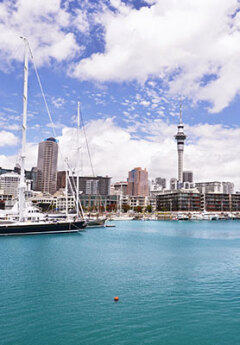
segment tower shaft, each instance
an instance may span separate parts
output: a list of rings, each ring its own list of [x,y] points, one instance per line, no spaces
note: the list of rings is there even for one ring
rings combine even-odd
[[[176,135],[175,134],[175,138],[177,142],[178,160],[178,181],[179,183],[183,183],[183,158],[184,146],[184,142],[187,136],[185,135],[184,130],[184,126],[182,120],[182,115],[180,110],[180,120],[178,126],[178,131]]]

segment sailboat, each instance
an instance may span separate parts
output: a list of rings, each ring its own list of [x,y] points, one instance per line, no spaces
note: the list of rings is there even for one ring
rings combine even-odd
[[[0,235],[17,235],[38,234],[69,233],[78,232],[86,227],[86,223],[84,219],[69,219],[62,221],[55,221],[57,220],[50,221],[41,214],[37,208],[26,203],[25,196],[26,185],[25,182],[25,157],[26,139],[27,117],[27,104],[28,82],[28,56],[30,49],[27,39],[23,37],[23,39],[25,46],[24,71],[24,83],[23,106],[22,138],[21,161],[21,168],[18,198],[17,211],[11,219],[0,223]]]
[[[79,167],[77,167],[76,184],[77,185],[73,187],[76,191],[76,198],[77,212],[77,216],[82,215],[86,222],[86,227],[89,228],[94,228],[105,227],[105,224],[107,220],[106,218],[100,218],[98,217],[94,218],[90,217],[86,217],[83,210],[79,196]],[[77,121],[77,156],[79,159],[80,155],[80,118],[81,120],[80,111],[80,102],[78,102]],[[88,149],[89,158],[91,159],[90,156],[90,152]],[[85,138],[87,142],[87,140],[86,135],[85,133]],[[82,120],[82,126],[83,124],[83,118]]]

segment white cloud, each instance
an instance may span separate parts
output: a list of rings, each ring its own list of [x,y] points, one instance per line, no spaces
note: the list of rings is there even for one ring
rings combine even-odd
[[[148,120],[135,122],[134,126],[124,129],[118,126],[112,118],[93,120],[85,126],[94,170],[96,175],[112,175],[113,181],[126,179],[129,170],[137,166],[146,167],[150,178],[161,177],[171,178],[177,176],[177,147],[174,139],[177,129],[175,124],[170,124],[162,119]],[[195,181],[227,181],[234,182],[236,189],[240,191],[240,158],[239,145],[240,129],[228,128],[221,125],[198,124],[193,126],[184,126],[187,137],[184,154],[184,169],[193,171]],[[77,141],[76,128],[65,127],[58,138],[61,153],[59,153],[59,169],[65,169],[64,159],[68,158],[71,168],[77,168],[83,162],[82,175],[92,175],[91,167],[82,133],[80,160],[77,156]],[[38,145],[33,143],[27,143],[26,164],[27,170],[36,165]],[[17,161],[17,156],[0,155],[0,167],[13,167]],[[139,133],[143,133],[145,138],[141,138]]]
[[[128,171],[137,166],[147,167],[150,177],[162,176],[168,179],[177,175],[177,151],[174,136],[177,130],[176,125],[170,124],[162,119],[137,122],[126,130],[116,125],[112,118],[91,121],[86,127],[86,131],[93,164],[96,175],[109,175],[113,177],[113,180],[126,179]],[[188,136],[185,147],[184,160],[184,169],[194,171],[194,176],[196,181],[211,181],[215,180],[224,181],[232,181],[239,190],[240,182],[239,172],[240,162],[239,145],[240,129],[225,128],[221,125],[214,125],[202,124],[193,126],[186,126],[186,133]],[[62,135],[58,137],[63,159],[67,157],[72,167],[76,167],[79,163],[77,156],[76,129],[72,128],[63,128]],[[91,170],[85,144],[82,143],[82,148],[83,174],[91,174]],[[63,161],[59,159],[59,168],[63,168]],[[139,132],[146,134],[144,138],[140,138]]]
[[[51,59],[61,61],[72,58],[77,54],[81,52],[82,47],[77,42],[73,33],[69,32],[69,28],[73,25],[73,19],[70,13],[61,7],[61,0],[55,0],[48,1],[42,0],[21,0],[11,1],[3,0],[0,4],[0,16],[1,20],[0,25],[0,68],[4,70],[8,69],[11,64],[12,60],[23,61],[21,50],[23,53],[23,44],[19,37],[24,36],[28,38],[37,63],[39,65],[50,63]]]
[[[65,102],[64,98],[59,97],[57,98],[52,97],[52,103],[57,109],[62,107],[63,106]]]
[[[150,104],[150,102],[145,100],[143,100],[139,103],[145,107],[148,107]]]
[[[238,12],[239,4],[238,0],[184,0],[180,1],[170,0],[158,0],[149,7],[143,7],[138,10],[126,5],[119,0],[113,0],[112,4],[118,11],[112,12],[107,10],[103,13],[101,21],[105,31],[105,51],[101,53],[95,53],[73,66],[72,74],[79,79],[90,79],[102,82],[107,81],[116,81],[137,80],[141,83],[146,81],[151,76],[163,78],[169,88],[169,94],[192,98],[194,101],[205,100],[212,103],[211,112],[219,112],[231,102],[240,89],[240,79],[236,77],[240,72],[240,13]]]
[[[11,146],[16,146],[18,143],[18,138],[13,133],[2,130],[1,132],[0,130],[0,147]]]

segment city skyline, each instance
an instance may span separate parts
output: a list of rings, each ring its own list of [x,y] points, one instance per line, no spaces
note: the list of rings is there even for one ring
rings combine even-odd
[[[76,157],[73,140],[76,126],[77,101],[80,101],[95,170],[98,175],[111,175],[117,180],[123,179],[127,171],[135,166],[146,166],[151,179],[160,175],[169,179],[177,174],[176,163],[177,155],[174,137],[178,121],[179,105],[183,101],[183,117],[187,138],[184,153],[184,169],[193,171],[196,180],[226,180],[234,182],[236,189],[240,189],[238,143],[240,135],[238,111],[240,103],[238,97],[238,65],[237,61],[239,34],[236,28],[239,14],[236,1],[211,2],[206,8],[205,1],[197,4],[185,0],[183,4],[145,1],[126,2],[112,1],[110,6],[105,1],[86,3],[65,2],[55,1],[51,4],[38,0],[34,4],[19,2],[12,8],[5,0],[1,4],[1,9],[6,14],[1,26],[8,43],[0,40],[1,52],[0,74],[2,82],[0,87],[1,99],[0,115],[1,131],[1,145],[0,166],[14,166],[18,161],[16,157],[19,146],[22,105],[22,61],[23,47],[19,36],[25,34],[29,39],[54,121],[54,125],[63,155],[73,163]],[[36,166],[37,144],[44,138],[53,134],[40,95],[33,69],[30,63],[27,168]],[[124,38],[129,36],[131,22],[135,30],[133,49],[125,44]],[[113,53],[117,42],[127,57],[127,62],[120,53],[117,66]],[[49,32],[53,33],[57,39],[52,41],[47,37],[41,37],[42,25],[46,25]],[[144,32],[164,39],[146,44]],[[90,166],[88,156],[83,153],[85,174],[89,171]],[[188,15],[189,22],[185,23],[182,19]],[[162,35],[165,29],[170,34],[166,37]],[[196,45],[196,37],[202,37],[201,41]],[[203,14],[206,19],[203,26],[201,19]],[[189,37],[189,27],[195,28]],[[119,27],[120,20],[125,23],[124,27]],[[29,20],[23,26],[25,15]],[[53,18],[53,23],[47,22],[49,17]],[[132,70],[126,70],[126,66],[132,66]],[[142,28],[137,24],[141,18]],[[107,69],[103,65],[108,60]],[[59,170],[64,165],[60,162]],[[139,50],[144,45],[144,51]]]

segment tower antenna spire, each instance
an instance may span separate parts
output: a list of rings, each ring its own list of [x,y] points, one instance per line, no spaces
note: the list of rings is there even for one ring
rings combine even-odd
[[[182,120],[182,101],[180,104],[180,110],[179,119],[179,123],[182,124],[183,123]]]

